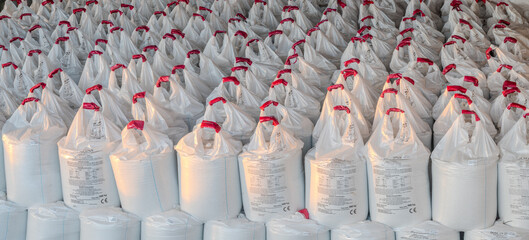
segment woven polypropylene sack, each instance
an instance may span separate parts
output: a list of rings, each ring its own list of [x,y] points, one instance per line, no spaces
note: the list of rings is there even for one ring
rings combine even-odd
[[[27,233],[27,240],[53,240],[57,239],[72,240],[79,240],[80,234],[80,230],[79,213],[76,211],[68,207],[62,202],[53,203],[33,206],[28,210]]]
[[[94,240],[92,239],[111,240],[119,239],[128,240],[140,240],[140,232],[141,230],[140,219],[136,216],[132,214],[124,212],[118,208],[105,207],[101,208],[89,209],[85,210],[79,215],[80,223],[80,240]]]
[[[173,209],[168,211],[150,216],[142,220],[142,228],[141,232],[143,240],[167,240],[171,239],[176,240],[202,240],[203,234],[203,223],[192,216],[186,213],[176,209]]]

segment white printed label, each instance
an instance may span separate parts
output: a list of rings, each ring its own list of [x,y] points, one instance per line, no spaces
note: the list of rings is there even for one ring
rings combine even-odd
[[[336,159],[333,159],[331,163],[323,165],[316,164],[312,164],[313,173],[312,176],[311,185],[315,186],[317,195],[313,198],[311,197],[312,201],[317,201],[317,211],[323,214],[339,214],[346,211],[353,215],[357,214],[356,210],[358,202],[356,191],[357,191],[354,175],[357,173],[356,165],[349,161],[349,162]]]
[[[412,177],[412,167],[407,165],[397,166],[390,166],[374,165],[373,167],[374,175],[373,173],[374,180],[375,194],[377,205],[377,211],[382,214],[387,214],[391,215],[395,214],[406,213],[413,214],[417,212],[416,205],[411,197],[413,196]]]
[[[508,178],[509,188],[509,199],[511,200],[509,203],[511,214],[517,216],[516,219],[522,220],[526,221],[529,220],[529,168],[510,167],[506,169],[506,173],[508,173],[504,176]]]

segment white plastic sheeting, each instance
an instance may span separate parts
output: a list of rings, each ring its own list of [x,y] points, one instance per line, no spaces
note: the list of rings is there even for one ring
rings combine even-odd
[[[501,151],[501,155],[498,166],[498,210],[500,218],[508,225],[525,229],[529,229],[529,206],[526,201],[529,196],[529,185],[525,184],[519,184],[526,182],[528,178],[527,174],[529,171],[529,148],[527,140],[528,135],[527,131],[528,129],[527,118],[524,116],[518,120],[514,126],[509,131],[498,144]]]
[[[122,138],[122,142],[110,156],[113,170],[122,206],[124,210],[135,214],[143,218],[158,213],[163,212],[176,207],[178,203],[178,186],[175,154],[172,146],[172,141],[163,133],[158,131],[151,126],[140,120],[133,120],[123,130],[121,134]]]
[[[361,133],[353,113],[345,106],[336,106],[324,124],[322,132],[316,145],[305,157],[306,201],[307,210],[311,213],[311,218],[320,224],[331,227],[357,222],[366,219],[369,211],[366,163],[367,158]]]
[[[463,114],[460,115],[432,153],[432,204],[433,220],[453,229],[462,231],[490,227],[496,219],[497,207],[497,165],[499,150],[492,138],[487,132],[475,112],[463,110]]]
[[[66,134],[66,127],[61,119],[49,113],[37,98],[27,98],[6,122],[2,130],[2,138],[4,145],[4,150],[7,192],[9,200],[26,207],[41,203],[55,202],[62,199],[62,195],[59,160],[57,144],[58,140]]]
[[[425,221],[425,222],[397,229],[396,230],[396,240],[422,240],[426,239],[431,240],[460,240],[460,233],[436,222],[432,221]]]
[[[393,230],[389,227],[383,224],[377,222],[367,221],[362,221],[357,223],[351,224],[342,225],[336,228],[332,229],[331,234],[331,239],[334,240],[395,240],[395,234]]]
[[[180,201],[181,209],[202,220],[216,220],[236,217],[241,211],[242,205],[241,192],[237,156],[241,151],[242,145],[239,141],[235,140],[216,123],[208,121],[204,121],[190,133],[183,137],[175,147],[178,157],[178,174],[180,186]]]
[[[15,240],[26,240],[26,232],[27,216],[27,212],[25,208],[18,205],[12,202],[0,200],[0,217],[1,221],[0,228],[0,236],[4,236],[4,239]]]
[[[529,239],[529,230],[512,227],[506,225],[500,220],[495,223],[494,225],[489,228],[483,229],[477,229],[465,232],[464,237],[465,240],[520,240]]]
[[[150,216],[142,220],[141,238],[145,240],[203,240],[203,223],[190,215],[177,209],[173,209],[168,211]]]
[[[204,240],[222,240],[226,239],[235,240],[246,240],[250,239],[255,240],[266,240],[266,233],[265,224],[260,222],[254,222],[250,221],[242,214],[236,218],[223,220],[215,220],[209,221],[205,224],[204,229]]]
[[[367,144],[368,158],[369,156],[368,168],[370,213],[371,219],[395,228],[422,222],[431,218],[430,195],[428,172],[429,151],[417,136],[413,127],[409,122],[408,117],[403,110],[396,108],[390,108],[384,115]]]
[[[136,216],[132,214],[123,212],[120,208],[104,207],[102,208],[88,209],[83,211],[79,216],[80,222],[80,240],[91,240],[95,239],[106,240],[114,240],[118,239],[129,240],[140,240],[140,232],[141,230],[140,219]]]
[[[264,222],[279,214],[295,212],[304,208],[304,190],[302,152],[303,142],[294,136],[292,132],[280,124],[275,117],[262,116],[254,134],[251,139],[249,144],[244,146],[243,151],[239,156],[239,163],[241,182],[243,204],[246,215],[250,220]]]
[[[267,240],[330,240],[330,233],[329,229],[321,225],[319,225],[313,220],[307,219],[305,215],[301,213],[297,212],[296,213],[277,218],[271,220],[266,223],[267,233]]]
[[[80,230],[79,213],[76,211],[68,207],[62,202],[55,203],[51,203],[34,206],[28,209],[27,232],[27,240],[54,240],[58,239],[71,240],[79,240],[80,236]]]
[[[120,207],[119,196],[113,174],[109,156],[121,139],[119,128],[99,111],[99,106],[94,103],[84,103],[82,108],[78,110],[66,137],[58,141],[63,195],[65,204],[79,211],[85,208],[107,206]]]

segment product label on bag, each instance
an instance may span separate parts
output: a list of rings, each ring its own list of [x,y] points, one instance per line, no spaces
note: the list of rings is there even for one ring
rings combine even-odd
[[[317,202],[317,211],[322,214],[327,214],[331,215],[336,214],[340,214],[344,212],[349,212],[351,216],[357,214],[356,210],[358,202],[356,191],[357,189],[354,176],[357,174],[357,167],[353,162],[334,159],[329,164],[311,164],[311,202]]]
[[[439,231],[435,229],[414,229],[408,232],[407,232],[405,236],[400,236],[399,239],[404,240],[443,240],[439,235]]]
[[[389,215],[406,213],[413,214],[417,212],[416,205],[413,198],[412,171],[412,167],[410,165],[388,164],[382,165],[373,165],[373,177],[375,192],[375,196],[377,205],[376,207],[378,212],[382,214],[387,214]]]
[[[286,162],[282,159],[259,159],[255,160],[245,161],[244,164],[246,183],[248,191],[248,196],[252,210],[258,212],[260,216],[264,216],[268,213],[290,212],[296,209],[290,209],[290,203],[288,198],[289,194],[287,187],[286,176]]]
[[[503,177],[507,178],[508,184],[508,193],[509,195],[507,199],[509,199],[509,215],[513,216],[517,220],[529,221],[529,168],[524,168],[517,165],[506,167],[505,171],[506,173]]]

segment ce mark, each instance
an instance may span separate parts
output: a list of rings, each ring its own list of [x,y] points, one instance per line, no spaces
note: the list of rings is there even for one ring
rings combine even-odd
[[[409,213],[413,213],[411,214],[416,213],[417,213],[416,207],[411,208],[409,209]]]

